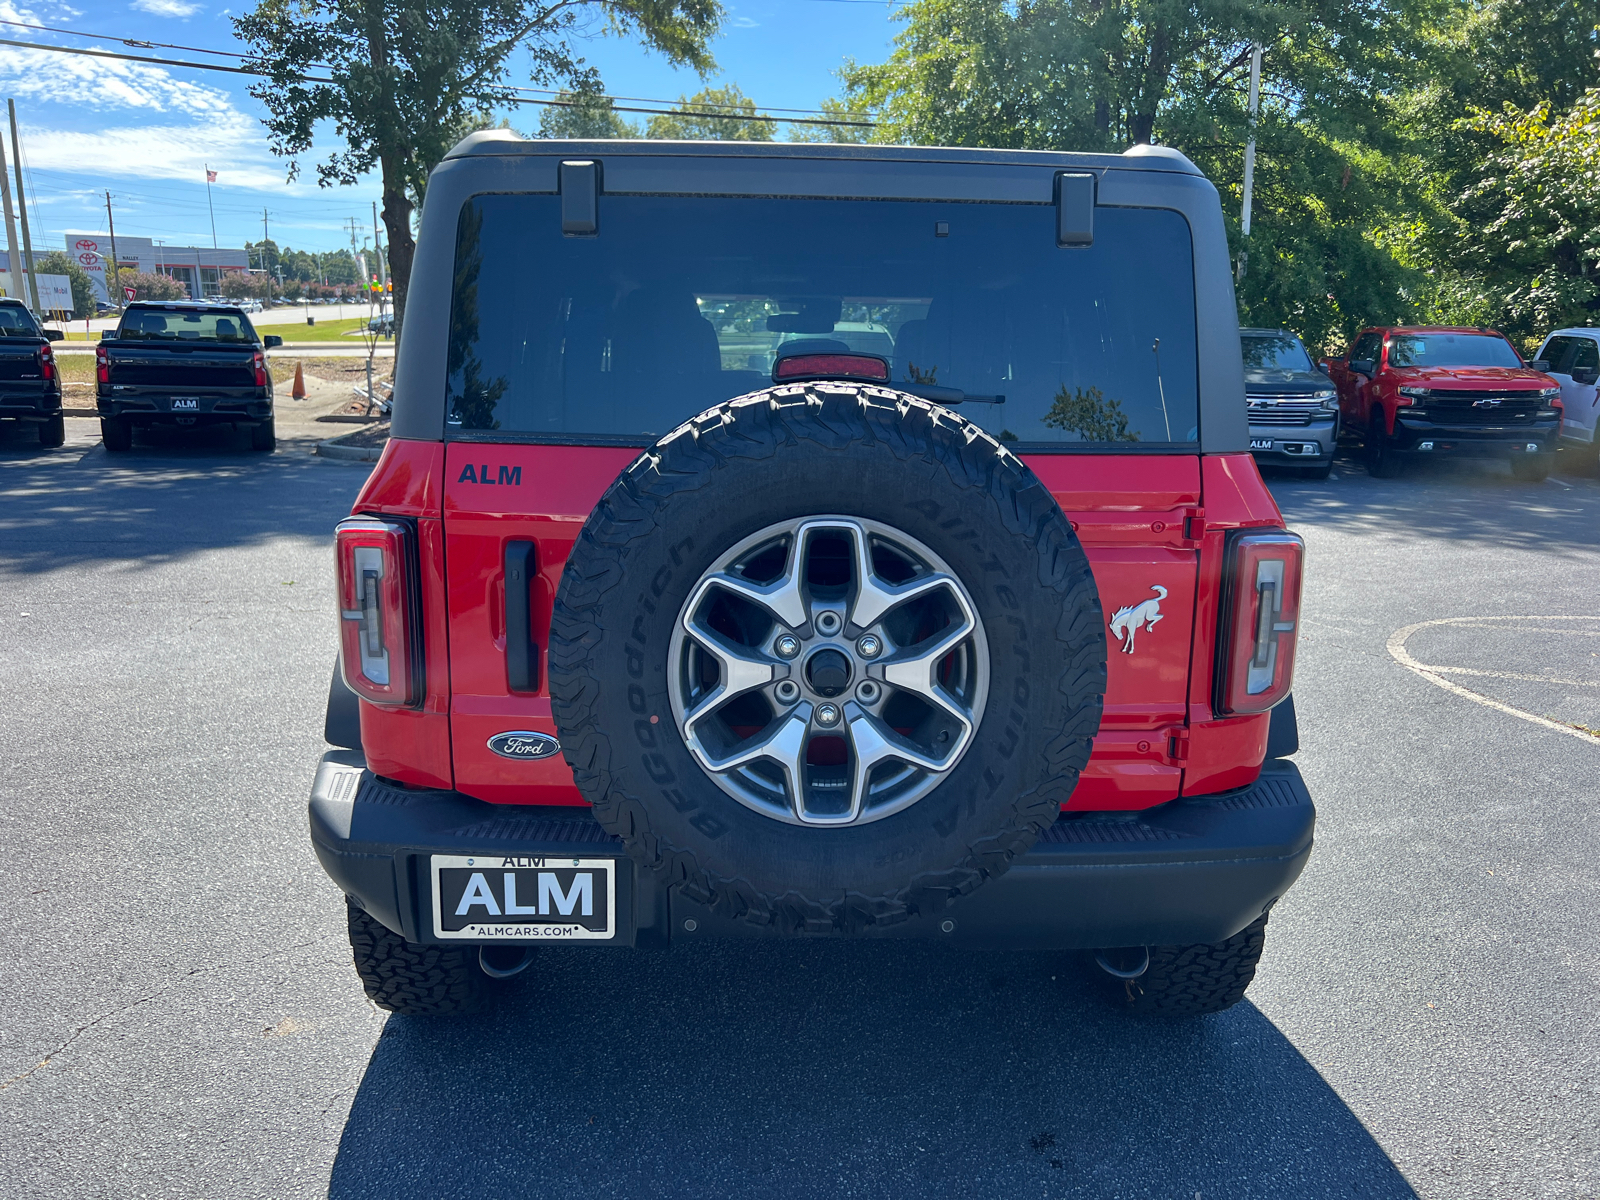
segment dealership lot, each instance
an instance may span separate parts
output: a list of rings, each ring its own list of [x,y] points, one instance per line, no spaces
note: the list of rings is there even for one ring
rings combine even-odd
[[[0,964],[0,1173],[20,1194],[192,1196],[685,1195],[860,1196],[1263,1196],[1586,1197],[1600,1193],[1600,1052],[1596,780],[1600,729],[1599,479],[1569,471],[1530,485],[1493,462],[1435,463],[1385,482],[1342,460],[1327,483],[1269,479],[1292,527],[1307,538],[1309,570],[1297,692],[1303,750],[1297,758],[1321,810],[1317,850],[1303,880],[1274,913],[1259,981],[1237,1009],[1187,1024],[1131,1020],[1102,1002],[1100,982],[1068,957],[852,944],[683,945],[666,954],[551,950],[486,1013],[459,1024],[387,1016],[365,1003],[350,965],[339,898],[309,853],[303,821],[333,646],[330,534],[366,471],[309,456],[313,432],[280,428],[280,451],[264,460],[222,435],[106,457],[91,421],[70,421],[67,449],[43,453],[26,435],[0,430],[1,848],[10,952]]]

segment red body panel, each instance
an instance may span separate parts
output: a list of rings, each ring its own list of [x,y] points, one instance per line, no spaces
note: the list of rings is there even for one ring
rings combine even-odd
[[[494,754],[486,745],[490,736],[510,730],[530,730],[555,735],[543,654],[537,692],[514,695],[507,684],[505,653],[504,554],[507,540],[533,540],[539,569],[530,582],[531,633],[536,646],[547,647],[552,606],[564,564],[581,527],[602,494],[639,452],[632,449],[451,443],[445,458],[443,497],[448,569],[448,616],[453,673],[452,737],[456,788],[466,794],[495,803],[583,804],[565,761],[559,757],[529,761],[507,759]]]
[[[638,452],[634,449],[391,441],[354,511],[417,517],[424,565],[424,606],[428,641],[426,702],[420,712],[382,711],[362,703],[364,747],[375,771],[403,781],[455,789],[494,803],[582,804],[564,759],[514,760],[496,756],[486,745],[492,735],[520,728],[554,734],[545,669],[551,608],[567,555],[593,505]],[[1107,625],[1108,680],[1103,723],[1091,761],[1068,807],[1075,810],[1137,809],[1254,781],[1264,756],[1267,715],[1213,721],[1210,700],[1223,548],[1228,528],[1279,525],[1282,519],[1249,454],[1232,456],[1040,455],[1027,460],[1070,518],[1091,561],[1108,624],[1116,610],[1155,598],[1154,585],[1164,588],[1158,624],[1137,626],[1132,654]],[[517,695],[508,688],[505,659],[504,553],[507,540],[533,540],[539,567],[529,583],[533,641],[542,649],[538,689]]]

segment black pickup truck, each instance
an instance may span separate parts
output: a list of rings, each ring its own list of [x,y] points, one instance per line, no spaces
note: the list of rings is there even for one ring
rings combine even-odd
[[[282,344],[280,336],[259,336],[242,310],[236,306],[183,302],[136,302],[128,306],[115,332],[97,346],[97,401],[106,451],[119,452],[131,449],[134,428],[156,425],[187,426],[226,424],[250,429],[252,449],[270,452],[275,446],[272,382],[264,351]]]
[[[44,330],[27,307],[18,299],[0,298],[0,419],[13,419],[36,424],[41,445],[50,449],[61,446],[65,439],[61,380],[49,342],[62,339],[59,331]]]

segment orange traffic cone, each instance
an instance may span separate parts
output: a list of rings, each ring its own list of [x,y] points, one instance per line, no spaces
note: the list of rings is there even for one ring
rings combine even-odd
[[[292,390],[292,399],[301,400],[305,398],[307,394],[303,376],[302,364],[297,361]]]

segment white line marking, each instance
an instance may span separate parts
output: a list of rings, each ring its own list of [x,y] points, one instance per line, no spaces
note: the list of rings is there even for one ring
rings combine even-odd
[[[1495,710],[1530,722],[1553,731],[1578,738],[1592,745],[1600,743],[1600,738],[1570,726],[1535,715],[1470,690],[1442,677],[1435,672],[1441,669],[1417,662],[1405,648],[1406,641],[1415,633],[1425,628],[1443,625],[1470,625],[1486,621],[1592,621],[1600,619],[1595,617],[1543,616],[1521,616],[1489,617],[1475,616],[1437,619],[1415,623],[1397,630],[1388,639],[1387,648],[1392,657],[1403,666],[1447,691]]]

